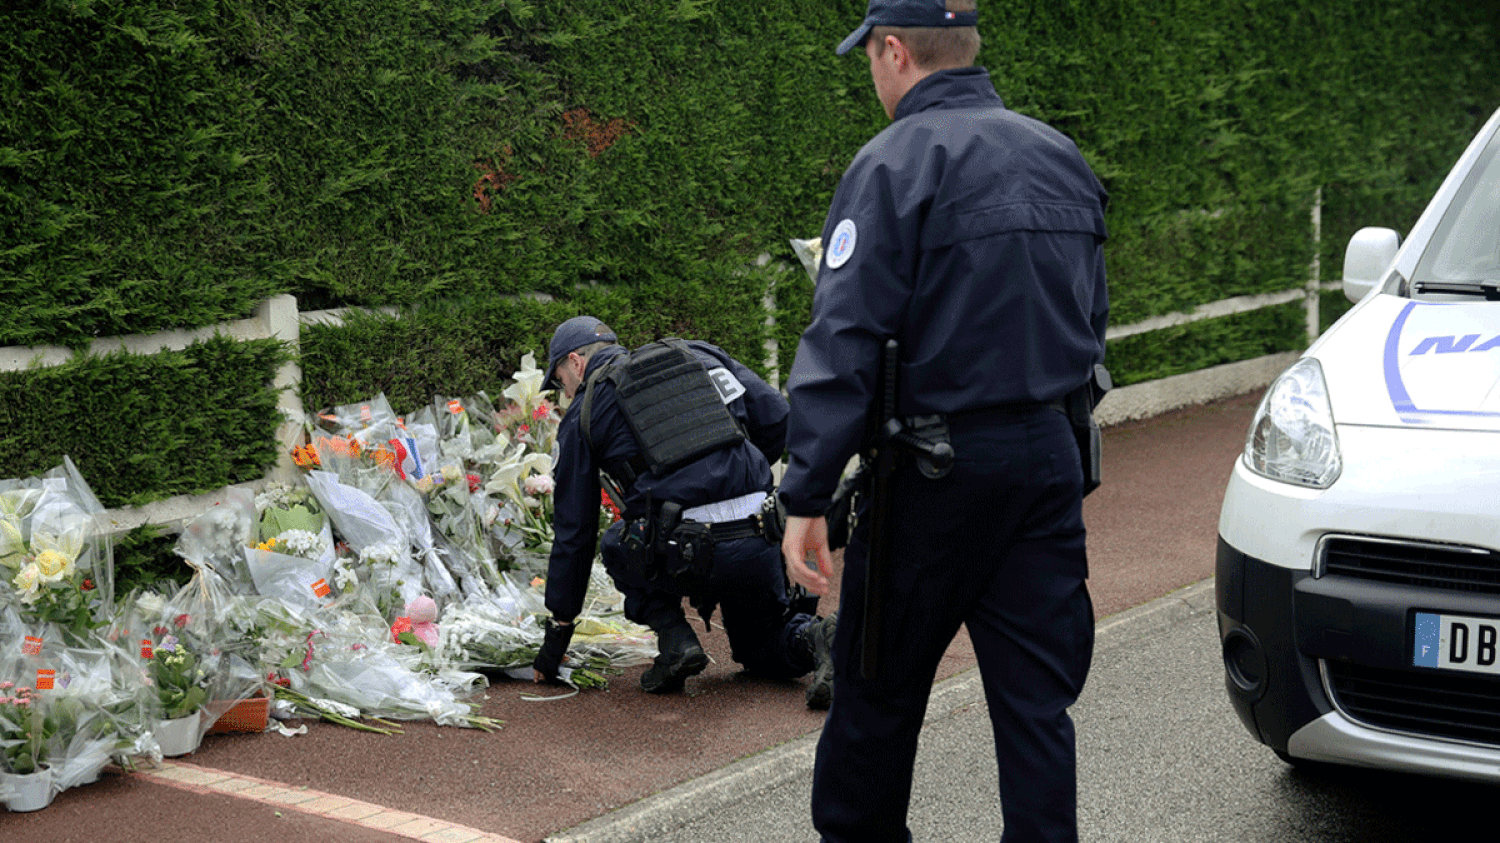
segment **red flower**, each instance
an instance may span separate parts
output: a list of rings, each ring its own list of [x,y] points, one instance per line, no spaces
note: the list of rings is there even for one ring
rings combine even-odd
[[[620,509],[609,496],[607,492],[601,490],[601,506],[606,510],[611,513],[613,520],[619,520],[622,516]]]
[[[80,589],[85,592],[95,590],[96,586],[92,579],[86,577],[81,584]]]
[[[410,617],[398,617],[391,627],[393,642],[397,643],[401,643],[399,636],[403,633],[413,633],[413,626]]]
[[[481,483],[481,478],[478,474],[470,473],[466,475],[470,494],[475,493],[479,490]]]
[[[394,449],[396,454],[393,466],[394,470],[401,479],[406,480],[406,475],[403,466],[404,461],[408,458],[409,454],[403,443],[398,439],[393,438],[389,440]]]
[[[180,629],[185,627],[189,620],[189,616],[186,612],[175,617],[173,622],[176,627]]]

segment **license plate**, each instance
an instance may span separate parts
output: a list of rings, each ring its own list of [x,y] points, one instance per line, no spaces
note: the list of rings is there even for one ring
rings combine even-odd
[[[1500,675],[1500,619],[1457,615],[1417,612],[1415,618],[1413,665],[1419,667],[1441,668],[1471,672]]]

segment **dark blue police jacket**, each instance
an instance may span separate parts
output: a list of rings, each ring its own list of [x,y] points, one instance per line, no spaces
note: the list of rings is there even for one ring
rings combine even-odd
[[[635,456],[641,451],[617,402],[614,384],[602,377],[595,386],[590,431],[594,452],[585,447],[580,426],[584,395],[582,387],[569,405],[559,425],[553,526],[555,533],[545,592],[545,603],[552,616],[565,622],[576,618],[583,606],[596,547],[601,507],[600,467]],[[675,501],[685,508],[773,489],[774,479],[769,465],[780,458],[785,446],[788,405],[782,395],[754,373],[714,345],[699,341],[686,342],[708,369],[725,368],[733,380],[715,378],[717,387],[735,392],[736,381],[744,391],[726,404],[747,433],[749,439],[710,453],[663,476],[645,472],[626,492],[624,518],[633,519],[647,516],[647,494],[656,502]],[[585,379],[626,350],[616,346],[599,350],[589,359]]]
[[[802,336],[787,386],[793,410],[789,426],[789,464],[779,491],[790,514],[816,516],[826,510],[841,473],[865,434],[884,342],[893,337],[901,342],[897,410],[899,414],[951,413],[1017,402],[1044,402],[1061,397],[1086,381],[1103,357],[1108,305],[1103,255],[1105,191],[1070,139],[1044,124],[1006,109],[983,67],[938,71],[915,85],[899,102],[893,122],[860,150],[840,181],[822,232],[824,255],[814,298],[813,320]]]

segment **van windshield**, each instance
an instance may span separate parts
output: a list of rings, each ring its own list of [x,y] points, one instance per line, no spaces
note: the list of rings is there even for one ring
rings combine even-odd
[[[1500,299],[1500,132],[1490,141],[1444,214],[1430,242],[1419,260],[1412,279],[1412,288],[1415,294],[1462,295],[1481,295],[1491,299]]]

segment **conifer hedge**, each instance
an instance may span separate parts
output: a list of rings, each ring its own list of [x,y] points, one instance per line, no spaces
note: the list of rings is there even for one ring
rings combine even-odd
[[[396,313],[303,330],[303,401],[311,410],[385,391],[399,411],[438,395],[499,389],[527,350],[542,354],[553,323],[580,311],[596,312],[632,342],[670,333],[711,339],[748,362],[763,359],[765,287],[774,283],[777,339],[785,367],[808,315],[810,288],[786,242],[816,235],[844,164],[885,122],[862,57],[835,57],[831,49],[862,17],[865,0],[478,0],[401,3],[373,0],[32,0],[0,17],[0,285],[0,345],[62,344],[85,350],[93,337],[205,326],[247,316],[269,295],[292,293],[303,310],[359,305],[396,308]],[[1120,325],[1236,295],[1303,287],[1315,255],[1334,281],[1347,237],[1362,224],[1408,228],[1458,152],[1500,100],[1500,5],[1459,0],[1155,0],[981,0],[982,61],[1009,107],[1050,122],[1076,139],[1112,194],[1108,223],[1113,322]],[[49,391],[132,408],[148,439],[108,418],[77,414],[75,435],[27,423],[9,426],[0,443],[7,465],[49,467],[69,452],[108,502],[139,501],[239,481],[272,461],[274,413],[229,413],[204,396],[273,408],[271,353],[252,343],[232,366],[227,346],[195,363],[173,353],[0,375],[0,411],[15,421]],[[1288,309],[1275,308],[1111,343],[1109,365],[1123,384],[1304,344]],[[222,456],[172,477],[129,470],[143,449],[178,448],[182,429]],[[1310,219],[1321,190],[1322,240],[1314,244]],[[97,371],[112,367],[133,371],[110,387]],[[1324,317],[1342,305],[1325,295]]]

